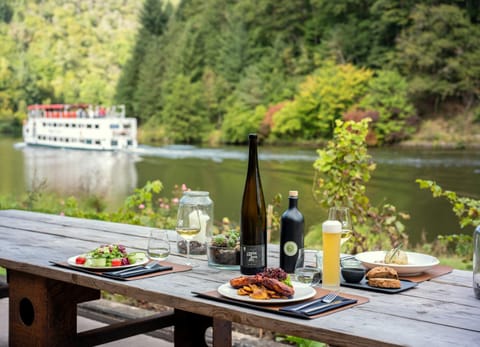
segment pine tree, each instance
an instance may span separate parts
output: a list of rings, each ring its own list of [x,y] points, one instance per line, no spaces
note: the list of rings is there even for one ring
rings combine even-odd
[[[115,98],[117,102],[125,104],[127,109],[127,114],[134,116],[142,120],[146,117],[143,110],[145,98],[140,92],[146,89],[141,86],[140,71],[145,62],[149,46],[156,41],[156,37],[162,36],[167,28],[169,19],[173,11],[171,5],[164,6],[162,0],[146,0],[140,16],[140,22],[141,26],[139,30],[134,48],[130,59],[123,68],[123,72],[117,85]]]

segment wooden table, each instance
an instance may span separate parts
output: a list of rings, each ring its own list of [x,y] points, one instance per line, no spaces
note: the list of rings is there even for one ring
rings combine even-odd
[[[12,210],[0,211],[0,266],[7,268],[10,291],[9,324],[9,346],[55,346],[92,345],[168,326],[174,325],[174,339],[177,346],[205,346],[204,333],[206,328],[213,326],[214,346],[231,346],[231,321],[280,333],[312,339],[338,346],[390,346],[397,345],[420,346],[480,346],[480,301],[473,296],[471,272],[455,270],[450,274],[422,283],[417,287],[399,294],[387,294],[343,288],[344,292],[368,297],[370,302],[334,314],[311,320],[304,320],[195,297],[191,292],[214,290],[239,272],[213,269],[203,259],[201,266],[190,271],[125,282],[95,276],[52,266],[49,261],[64,261],[69,257],[94,248],[101,244],[118,242],[126,245],[129,250],[145,250],[148,228],[135,226]],[[111,292],[172,307],[173,311],[137,321],[101,328],[93,331],[76,333],[76,303],[99,298],[100,289]],[[269,266],[278,266],[277,247],[271,244]],[[173,256],[169,260],[179,262],[184,258]]]

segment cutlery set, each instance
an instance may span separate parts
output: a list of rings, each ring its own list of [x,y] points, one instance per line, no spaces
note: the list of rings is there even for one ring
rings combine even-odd
[[[127,278],[147,274],[164,271],[173,270],[172,266],[162,266],[159,262],[153,261],[145,265],[137,266],[126,269],[121,270],[104,272],[103,274],[108,277],[123,278]]]
[[[305,303],[288,306],[281,308],[280,311],[306,316],[311,316],[315,315],[337,308],[357,302],[357,300],[340,297],[336,292],[332,292],[325,296]]]

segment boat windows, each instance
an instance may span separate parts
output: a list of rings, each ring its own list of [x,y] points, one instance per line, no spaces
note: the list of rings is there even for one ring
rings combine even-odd
[[[92,128],[92,125],[91,124],[87,124],[87,128]]]
[[[98,129],[99,128],[99,124],[95,124],[95,129]]]
[[[100,140],[96,140],[95,143],[96,145],[100,145],[101,144]]]
[[[77,126],[74,122],[72,125],[72,128],[75,128]]]
[[[120,127],[119,124],[110,124],[110,128],[113,129],[118,129]]]
[[[132,140],[128,140],[127,143],[128,146],[132,146],[133,142],[132,144]]]
[[[123,125],[124,129],[128,129],[131,128],[131,124],[128,123]]]
[[[112,147],[117,146],[118,146],[118,141],[116,140],[111,140],[111,145]]]
[[[84,143],[88,144],[92,144],[92,140],[88,139],[84,141],[86,142]]]

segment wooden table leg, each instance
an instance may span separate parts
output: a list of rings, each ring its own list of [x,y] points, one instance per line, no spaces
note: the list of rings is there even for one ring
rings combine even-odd
[[[231,335],[232,327],[232,322],[216,318],[213,318],[213,347],[227,347],[232,346],[232,333]]]
[[[210,317],[196,314],[176,309],[175,314],[174,341],[175,346],[188,347],[206,347],[207,345],[205,337],[205,332],[209,327],[213,327],[213,347],[231,347],[231,322],[220,319]]]
[[[63,282],[49,279],[34,275],[17,271],[8,270],[9,292],[9,346],[13,347],[37,346],[73,346],[77,331],[77,303],[100,298],[100,291]]]

